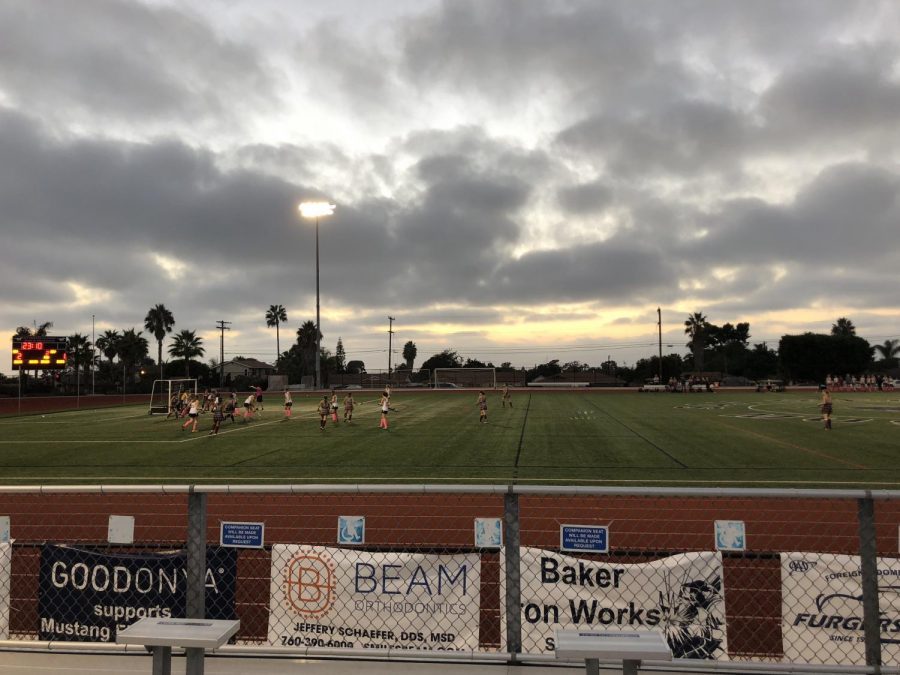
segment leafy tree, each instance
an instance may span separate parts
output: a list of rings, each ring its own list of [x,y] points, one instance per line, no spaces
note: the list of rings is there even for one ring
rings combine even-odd
[[[96,346],[108,360],[111,370],[113,359],[117,356],[118,350],[117,342],[122,338],[117,330],[106,330],[96,339]]]
[[[874,349],[879,352],[883,366],[887,369],[897,367],[898,361],[898,356],[900,356],[900,340],[892,339],[887,339],[883,344],[874,346]]]
[[[427,370],[432,371],[437,368],[457,368],[462,367],[463,361],[455,350],[446,349],[441,352],[432,356],[420,365],[420,370]]]
[[[693,357],[694,370],[703,371],[704,355],[704,351],[706,344],[707,330],[709,326],[707,319],[701,312],[696,312],[688,316],[684,323],[685,328],[684,332],[690,339],[687,345],[691,350]]]
[[[68,347],[67,351],[69,364],[75,368],[76,382],[79,381],[81,369],[86,368],[93,364],[95,357],[92,345],[87,336],[76,333],[68,337]]]
[[[335,354],[334,356],[335,372],[339,373],[343,373],[345,369],[346,355],[344,347],[341,338],[339,337],[337,342]]]
[[[163,304],[157,304],[149,310],[144,320],[144,328],[154,336],[158,344],[158,361],[160,369],[160,379],[163,379],[162,343],[167,333],[171,333],[175,322],[172,312],[166,308]]]
[[[299,349],[303,367],[303,374],[312,374],[315,370],[315,358],[317,345],[317,335],[316,324],[311,320],[306,320],[297,331],[297,346]],[[321,342],[322,335],[319,333],[318,338],[318,342]]]
[[[512,366],[511,362],[507,361],[502,363],[496,368],[500,372],[510,372],[516,370]]]
[[[142,332],[138,331],[133,327],[124,331],[121,337],[117,342],[117,355],[123,367],[125,374],[123,381],[123,390],[128,379],[133,379],[133,372],[136,365],[141,363],[148,353],[149,345],[147,339],[143,337]]]
[[[347,363],[346,370],[348,373],[352,374],[365,373],[365,365],[363,361],[359,360],[352,360]]]
[[[417,355],[417,347],[413,341],[407,341],[404,345],[402,355],[406,363],[407,369],[412,370],[414,366],[414,362]]]
[[[801,335],[786,335],[781,338],[778,351],[781,370],[789,379],[822,382],[828,374],[858,374],[864,372],[871,363],[872,349],[867,341],[856,336],[838,335],[824,335],[807,332]]]
[[[167,352],[174,357],[183,359],[185,362],[185,377],[190,377],[190,361],[195,357],[202,357],[205,353],[202,338],[197,336],[195,331],[186,330],[182,330],[174,336],[171,344]]]
[[[527,371],[526,377],[528,382],[539,377],[551,377],[563,372],[558,359],[554,359],[546,363],[537,365],[533,368]]]
[[[276,360],[275,364],[278,368],[278,361],[280,354],[280,332],[279,328],[281,323],[285,323],[288,319],[286,309],[281,304],[273,305],[268,308],[265,316],[267,327],[276,327]]]
[[[777,375],[779,366],[779,361],[778,354],[773,350],[769,349],[765,343],[757,343],[748,352],[743,373],[746,377],[754,380],[765,379]]]
[[[832,326],[831,335],[836,336],[840,336],[851,337],[856,335],[856,329],[852,321],[844,317],[838,319]]]
[[[464,368],[484,368],[493,367],[491,363],[486,363],[481,361],[477,359],[470,358],[466,358],[466,359],[462,366]]]

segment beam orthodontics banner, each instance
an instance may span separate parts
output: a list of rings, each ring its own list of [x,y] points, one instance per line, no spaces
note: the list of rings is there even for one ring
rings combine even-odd
[[[145,617],[185,617],[187,592],[186,552],[132,554],[101,552],[56,545],[44,545],[41,551],[38,606],[39,616],[39,639],[86,642],[114,642],[117,630]],[[234,549],[208,547],[207,552],[207,569],[205,581],[206,619],[234,619],[237,566],[237,556]]]
[[[282,646],[477,651],[479,645],[480,557],[477,553],[443,555],[396,552],[375,552],[331,547],[275,544],[272,549],[270,606],[267,640],[272,644]]]
[[[863,619],[863,597],[859,556],[836,554],[791,552],[781,554],[782,606],[782,630],[785,661],[835,665],[866,665]],[[877,558],[882,659],[882,663],[897,663],[900,658],[900,558]]]
[[[675,555],[645,563],[624,564],[581,559],[541,549],[522,547],[521,554],[522,624],[522,644],[524,653],[552,653],[555,648],[555,632],[559,629],[600,629],[604,631],[659,629],[665,636],[675,658],[728,660],[721,558],[720,552],[693,552]]]

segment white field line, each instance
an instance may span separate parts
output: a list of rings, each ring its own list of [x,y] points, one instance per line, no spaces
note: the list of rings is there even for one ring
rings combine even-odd
[[[238,428],[231,428],[225,431],[220,431],[218,435],[222,435],[251,429],[278,423],[283,420],[280,419],[264,422],[258,422],[251,425],[243,425]],[[205,438],[210,435],[208,430],[204,429],[202,433],[198,432],[199,435],[190,437],[177,441],[179,443],[183,443],[197,440],[201,438]]]

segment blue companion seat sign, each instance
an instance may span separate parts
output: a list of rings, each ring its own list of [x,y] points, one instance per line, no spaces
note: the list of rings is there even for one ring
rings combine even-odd
[[[263,548],[264,544],[264,523],[250,522],[229,522],[223,521],[220,525],[220,545],[224,547],[245,548]]]
[[[561,551],[578,552],[609,553],[609,537],[608,526],[562,524],[560,528],[560,547]]]

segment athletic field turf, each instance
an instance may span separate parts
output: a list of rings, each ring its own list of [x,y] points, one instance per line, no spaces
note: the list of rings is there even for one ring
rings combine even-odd
[[[320,432],[313,398],[295,397],[293,421],[282,421],[282,407],[270,404],[254,422],[225,422],[218,437],[208,437],[212,415],[202,415],[198,434],[180,430],[180,422],[147,415],[147,405],[0,418],[0,467],[4,483],[152,482],[181,484],[208,481],[237,483],[384,482],[467,482],[612,485],[865,487],[900,488],[900,393],[835,394],[834,431],[823,430],[815,392],[767,394],[746,393],[684,394],[518,391],[513,394],[514,409],[502,409],[498,392],[489,394],[489,423],[479,424],[475,392],[398,392],[393,395],[389,431],[379,430],[377,395],[359,391],[353,424],[331,424]]]

